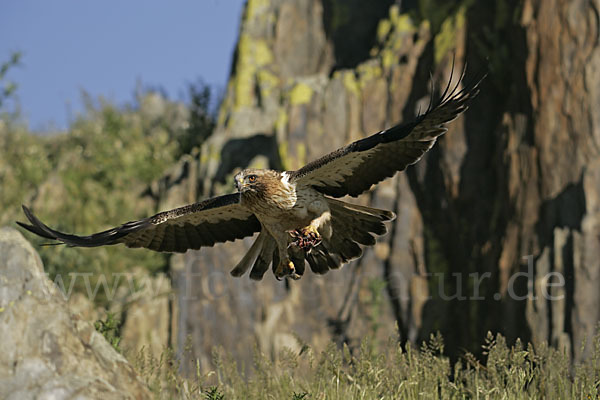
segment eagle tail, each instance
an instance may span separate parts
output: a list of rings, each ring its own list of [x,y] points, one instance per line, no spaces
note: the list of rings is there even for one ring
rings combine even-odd
[[[395,219],[395,214],[390,211],[368,207],[327,198],[331,212],[332,236],[328,238],[323,238],[322,242],[307,252],[292,246],[288,249],[288,256],[295,266],[297,275],[302,275],[305,271],[305,263],[307,262],[314,273],[325,274],[331,269],[337,269],[346,263],[361,256],[363,251],[360,245],[371,246],[376,243],[374,235],[382,235],[387,232],[387,228],[383,222]],[[231,275],[238,277],[244,275],[251,267],[250,278],[254,280],[261,280],[271,264],[274,270],[279,263],[279,256],[275,240],[264,228],[248,251],[237,265],[231,270]]]
[[[256,250],[257,255],[254,259],[248,258],[248,261],[244,262],[244,258],[233,271],[232,274],[236,273],[238,274],[233,276],[239,276],[245,272],[254,261],[249,277],[254,280],[261,281],[271,264],[274,272],[280,261],[279,253],[276,242],[272,236],[265,232],[263,241],[259,244],[260,249]],[[303,250],[291,247],[288,250],[288,255],[290,259],[294,264],[296,268],[296,273],[301,276],[305,273],[305,254]],[[253,250],[251,249],[249,253]]]
[[[270,264],[275,261],[275,257],[278,256],[278,252],[275,240],[271,235],[265,233],[266,237],[261,250],[251,270],[250,274],[250,278],[257,281],[262,279],[265,273],[268,269]]]
[[[274,238],[263,228],[259,235],[245,255],[236,266],[230,272],[231,276],[240,277],[252,267],[249,277],[254,280],[261,280],[271,264],[277,255],[277,247]]]
[[[354,204],[328,198],[327,200],[332,214],[331,224],[333,233],[331,238],[325,239],[317,246],[309,251],[306,255],[306,259],[310,266],[312,271],[319,274],[324,274],[330,269],[338,269],[343,264],[361,256],[363,251],[360,245],[371,246],[377,243],[373,235],[382,235],[387,232],[387,228],[383,222],[395,219],[394,212]]]
[[[235,277],[240,277],[253,265],[262,249],[266,235],[264,228],[259,235],[250,248],[239,262],[230,272],[231,275]]]

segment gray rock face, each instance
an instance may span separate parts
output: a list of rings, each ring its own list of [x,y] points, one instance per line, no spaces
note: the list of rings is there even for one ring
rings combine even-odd
[[[548,342],[566,351],[577,363],[589,354],[580,344],[590,345],[600,318],[600,297],[598,289],[600,248],[600,119],[596,111],[600,98],[600,48],[597,43],[599,1],[535,0],[505,4],[507,18],[484,2],[453,2],[453,10],[440,11],[440,2],[394,2],[387,18],[378,20],[369,57],[352,66],[338,60],[340,27],[356,10],[354,1],[250,0],[241,25],[237,54],[215,132],[205,144],[188,180],[172,190],[194,190],[190,196],[201,199],[233,190],[232,175],[243,167],[296,168],[347,143],[395,123],[413,119],[417,110],[425,110],[431,96],[430,73],[434,76],[434,98],[443,91],[454,64],[454,75],[468,64],[466,82],[478,77],[477,71],[490,71],[469,111],[449,125],[449,131],[421,161],[356,200],[397,212],[388,235],[378,239],[378,245],[352,264],[321,277],[309,273],[288,289],[268,275],[261,283],[230,279],[226,270],[237,263],[252,241],[239,241],[174,258],[175,288],[179,295],[179,347],[190,333],[194,359],[209,359],[214,343],[234,351],[241,363],[250,364],[255,341],[264,352],[276,353],[281,337],[296,336],[317,347],[331,339],[356,344],[363,335],[376,331],[382,340],[395,333],[398,324],[400,340],[418,343],[440,330],[450,357],[462,356],[465,349],[476,354],[487,331],[501,332],[510,340]],[[317,23],[320,9],[331,23]],[[282,27],[293,19],[289,32]]]
[[[40,258],[27,241],[13,228],[2,228],[0,232],[0,338],[0,399],[59,399],[114,398],[140,399],[150,397],[149,392],[130,364],[106,342],[102,335],[97,332],[91,324],[80,319],[71,313],[61,293],[45,275]]]
[[[245,167],[295,169],[316,158],[400,120],[402,109],[414,108],[405,89],[409,87],[430,34],[427,24],[417,25],[407,16],[400,16],[398,6],[391,9],[376,55],[352,69],[339,69],[330,74],[333,63],[327,56],[332,51],[318,39],[326,36],[325,27],[316,17],[325,2],[308,0],[280,1],[249,1],[241,26],[236,59],[215,132],[204,144],[198,162],[189,164],[190,178],[170,190],[197,189],[193,196],[200,199],[232,191],[232,174]],[[289,283],[277,282],[269,270],[261,282],[232,278],[228,273],[252,243],[251,239],[218,245],[172,258],[174,285],[178,298],[179,317],[177,346],[184,359],[184,372],[193,374],[198,359],[200,367],[209,370],[213,345],[222,346],[235,355],[239,365],[251,365],[255,346],[275,359],[284,347],[294,347],[305,341],[319,350],[332,340],[358,346],[362,337],[370,333],[383,342],[395,333],[395,322],[402,317],[402,338],[417,341],[422,324],[421,311],[428,294],[423,252],[422,221],[406,175],[379,184],[376,190],[353,201],[396,211],[399,216],[396,222],[389,224],[390,234],[379,238],[377,247],[366,249],[363,257],[323,276],[309,272],[299,281]],[[297,28],[292,35],[274,27],[293,19]],[[310,58],[302,55],[306,49],[291,42],[290,36],[312,48]],[[190,335],[191,355],[183,353]],[[384,290],[383,279],[397,283]],[[429,98],[424,91],[425,108]],[[200,182],[197,188],[190,182]]]

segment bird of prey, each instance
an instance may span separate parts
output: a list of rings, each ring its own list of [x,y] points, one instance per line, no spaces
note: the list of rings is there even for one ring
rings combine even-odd
[[[235,176],[236,193],[212,198],[136,221],[128,222],[112,229],[86,236],[78,236],[57,231],[42,223],[26,206],[22,207],[31,224],[19,223],[22,227],[44,238],[56,240],[70,246],[91,247],[123,243],[128,247],[137,248],[142,247],[161,252],[182,252],[247,237],[259,232],[258,236],[248,251],[230,273],[234,276],[241,276],[251,268],[250,279],[261,280],[271,264],[275,278],[299,279],[305,271],[306,262],[315,273],[322,274],[362,255],[362,246],[373,246],[376,241],[373,235],[384,235],[387,230],[384,222],[396,218],[393,212],[349,203],[336,199],[347,195],[355,197],[368,190],[374,185],[417,162],[447,130],[445,124],[453,120],[466,109],[470,100],[477,95],[480,79],[469,85],[462,85],[464,71],[457,83],[452,89],[450,83],[437,101],[431,101],[427,110],[412,121],[397,125],[345,146],[294,171],[278,171],[266,169],[245,169]]]

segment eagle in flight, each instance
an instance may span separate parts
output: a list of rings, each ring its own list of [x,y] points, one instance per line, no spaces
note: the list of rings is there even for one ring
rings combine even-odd
[[[480,81],[460,87],[464,77],[464,71],[455,87],[450,88],[450,83],[437,101],[431,101],[427,110],[412,121],[397,125],[345,146],[312,162],[297,170],[281,172],[267,169],[245,169],[235,176],[236,193],[228,194],[165,212],[87,236],[78,236],[57,231],[42,223],[26,206],[22,207],[31,224],[18,223],[24,228],[44,238],[55,240],[71,246],[91,247],[123,243],[128,247],[137,248],[142,247],[161,252],[181,252],[243,238],[260,232],[251,247],[230,273],[234,276],[241,276],[251,268],[250,279],[261,280],[271,264],[276,278],[299,279],[305,271],[306,262],[315,273],[322,274],[362,255],[362,246],[373,246],[376,241],[373,235],[384,235],[387,230],[384,222],[394,220],[394,212],[349,203],[337,199],[347,195],[355,197],[368,190],[374,185],[417,162],[447,130],[445,125],[467,109],[468,102],[477,95]]]

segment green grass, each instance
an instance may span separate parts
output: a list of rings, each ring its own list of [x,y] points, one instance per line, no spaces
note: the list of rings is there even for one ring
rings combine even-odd
[[[309,347],[300,354],[285,350],[275,363],[256,350],[253,364],[247,373],[241,373],[232,356],[222,349],[214,351],[214,369],[205,373],[197,369],[195,375],[187,379],[178,374],[180,365],[172,351],[168,349],[157,359],[140,352],[134,360],[134,364],[157,398],[210,399],[442,399],[559,399],[563,398],[586,399],[597,399],[600,394],[600,334],[594,338],[594,348],[586,350],[589,356],[583,363],[571,366],[567,356],[544,344],[536,346],[518,343],[509,347],[501,335],[488,334],[484,346],[485,359],[479,360],[469,353],[453,365],[443,352],[444,348],[442,336],[434,335],[418,349],[410,346],[403,350],[394,340],[376,347],[366,338],[354,353],[348,348],[338,349],[333,343],[323,351],[316,351]]]
[[[97,331],[102,334],[110,345],[117,351],[121,353],[122,351],[119,345],[121,340],[120,333],[120,327],[121,321],[117,320],[114,313],[107,312],[104,320],[100,319],[94,322],[94,326]]]

